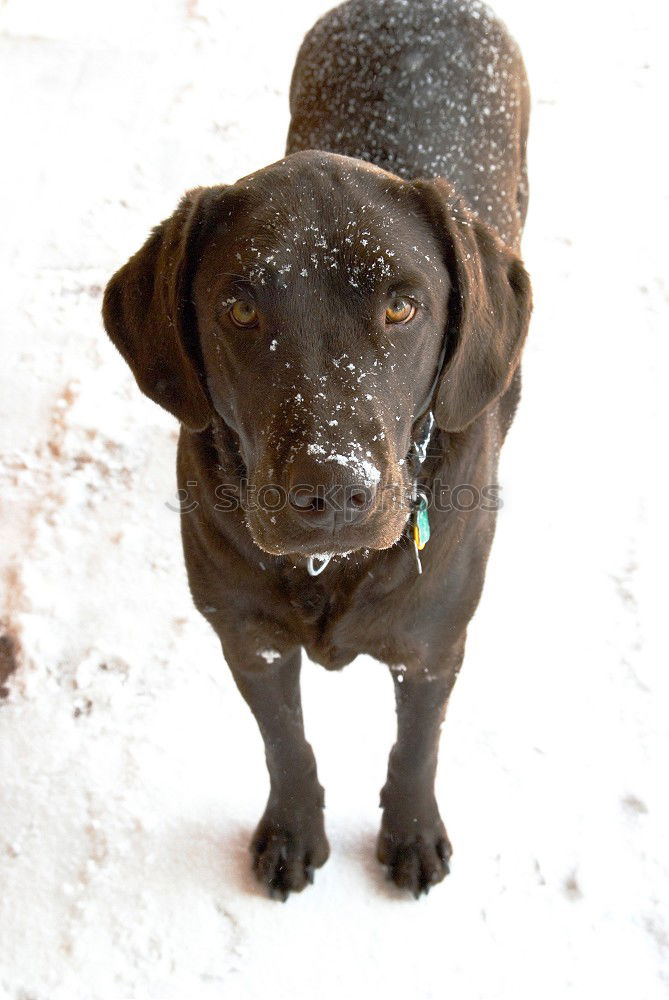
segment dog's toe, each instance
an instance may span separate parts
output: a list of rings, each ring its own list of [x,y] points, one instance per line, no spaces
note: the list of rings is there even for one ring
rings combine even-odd
[[[428,894],[430,888],[443,880],[450,870],[449,865],[452,849],[441,820],[433,821],[425,824],[423,830],[413,831],[410,836],[406,830],[394,831],[384,824],[380,833],[377,850],[377,857],[387,868],[388,878],[400,888],[409,890],[418,899],[422,893]]]
[[[259,882],[266,887],[270,898],[285,901],[291,892],[299,892],[314,881],[315,868],[324,864],[329,855],[329,846],[323,829],[322,816],[310,822],[296,822],[293,830],[288,824],[275,822],[270,817],[263,817],[255,834],[250,848],[253,858],[253,869]]]
[[[422,893],[427,894],[430,888],[440,882],[449,872],[448,862],[440,857],[435,845],[418,840],[413,843],[400,845],[393,852],[388,863],[388,877],[400,888],[409,890],[418,899]]]

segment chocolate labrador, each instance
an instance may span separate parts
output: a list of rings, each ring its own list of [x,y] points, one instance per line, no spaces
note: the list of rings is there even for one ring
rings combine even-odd
[[[447,874],[451,849],[433,792],[440,726],[463,656],[467,626],[479,601],[495,523],[497,457],[519,399],[519,362],[531,310],[530,282],[518,254],[527,201],[525,154],[529,91],[519,51],[502,24],[476,0],[350,0],[323,17],[303,40],[292,79],[287,157],[232,184],[192,190],[109,283],[104,298],[104,325],[144,392],[181,421],[177,458],[183,544],[192,597],[221,640],[225,658],[265,740],[270,797],[251,844],[256,875],[276,899],[303,889],[330,854],[323,821],[324,798],[313,753],[304,736],[299,685],[301,649],[329,670],[339,669],[364,652],[388,665],[395,686],[398,728],[381,797],[382,817],[377,853],[395,883],[419,895]]]

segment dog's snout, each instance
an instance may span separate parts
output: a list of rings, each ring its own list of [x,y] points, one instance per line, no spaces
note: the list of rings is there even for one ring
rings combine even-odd
[[[334,482],[316,484],[300,482],[291,486],[288,497],[294,518],[307,527],[333,532],[344,526],[357,522],[364,516],[373,504],[376,490],[368,484],[345,482]]]

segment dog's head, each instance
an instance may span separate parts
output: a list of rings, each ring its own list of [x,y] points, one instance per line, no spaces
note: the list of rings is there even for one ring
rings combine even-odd
[[[104,320],[108,333],[132,369],[141,390],[196,432],[219,418],[234,432],[251,488],[268,499],[249,513],[249,526],[257,545],[273,554],[310,554],[387,547],[398,539],[406,523],[410,485],[407,458],[418,421],[432,405],[438,426],[447,431],[461,432],[509,386],[518,362],[530,315],[530,283],[519,258],[461,204],[445,180],[407,182],[362,161],[311,150],[294,154],[230,186],[198,189],[187,194],[172,217],[157,227],[140,251],[111,279],[104,297]]]

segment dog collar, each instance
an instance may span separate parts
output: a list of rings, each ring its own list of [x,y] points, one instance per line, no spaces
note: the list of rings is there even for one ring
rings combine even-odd
[[[420,468],[425,461],[427,454],[428,445],[435,425],[435,420],[432,411],[429,411],[421,434],[417,441],[413,445],[413,450],[416,461],[417,468],[415,468],[415,474],[417,475]]]
[[[308,557],[307,564],[307,571],[310,576],[315,577],[321,574],[328,565],[332,557],[330,554],[322,554]]]

